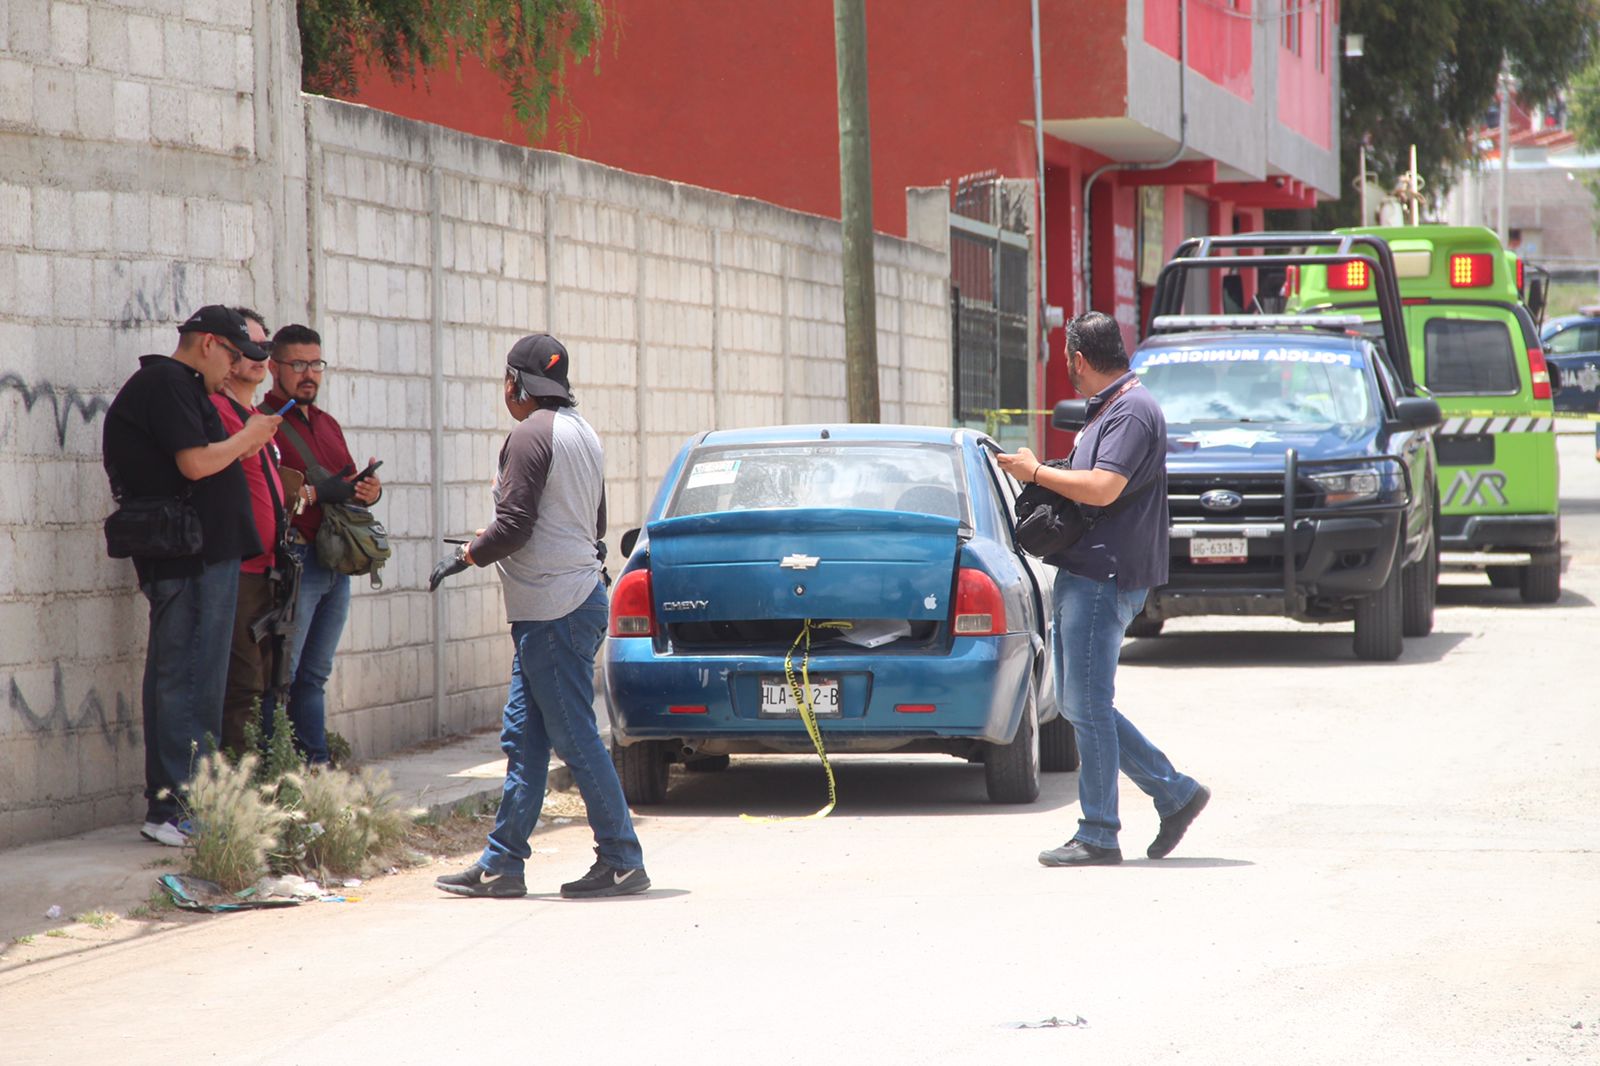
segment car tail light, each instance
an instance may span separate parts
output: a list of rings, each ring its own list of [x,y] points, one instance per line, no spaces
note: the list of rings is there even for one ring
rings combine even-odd
[[[999,588],[990,576],[976,569],[962,568],[958,573],[957,589],[953,619],[953,631],[957,636],[1004,635],[1007,631],[1004,603]]]
[[[1300,291],[1299,280],[1299,269],[1297,265],[1290,265],[1285,268],[1285,277],[1282,289],[1281,295],[1285,297],[1298,296]]]
[[[1537,347],[1529,347],[1528,352],[1528,358],[1533,397],[1537,399],[1552,399],[1552,391],[1549,371],[1542,349]]]
[[[1486,253],[1452,255],[1450,259],[1450,283],[1453,288],[1484,287],[1493,283],[1493,255]]]
[[[1354,291],[1365,290],[1370,285],[1370,271],[1367,262],[1363,260],[1356,260],[1340,265],[1329,265],[1328,270],[1328,285],[1331,290],[1346,291]]]
[[[620,579],[612,596],[609,633],[613,637],[629,637],[652,636],[655,632],[650,571],[646,569],[638,569],[624,574]]]
[[[1516,265],[1515,272],[1516,287],[1520,295],[1524,290],[1525,273],[1524,262],[1519,256],[1515,260]]]

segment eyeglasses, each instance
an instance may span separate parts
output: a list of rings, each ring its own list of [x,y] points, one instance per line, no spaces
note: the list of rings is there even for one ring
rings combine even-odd
[[[326,369],[328,365],[327,361],[321,359],[308,361],[304,360],[287,360],[275,359],[274,362],[291,369],[296,373],[305,373],[309,371],[320,373]]]
[[[236,361],[243,358],[243,352],[239,349],[216,334],[212,334],[213,338],[227,351],[232,359]]]

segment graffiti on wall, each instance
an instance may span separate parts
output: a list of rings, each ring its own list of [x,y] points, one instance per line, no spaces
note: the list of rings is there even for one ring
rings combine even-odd
[[[117,692],[109,710],[105,699],[92,687],[79,702],[75,711],[69,711],[63,670],[59,662],[54,666],[51,698],[47,709],[38,709],[28,700],[14,676],[9,682],[8,705],[30,731],[37,733],[92,733],[100,736],[109,744],[125,743],[131,746],[140,740],[140,724],[135,720],[130,703],[123,694]]]
[[[83,394],[73,387],[58,388],[46,380],[31,386],[16,373],[0,374],[0,394],[12,389],[20,394],[25,409],[30,412],[42,401],[50,404],[55,422],[58,445],[65,449],[68,428],[75,412],[87,425],[109,408],[109,402],[102,396]]]

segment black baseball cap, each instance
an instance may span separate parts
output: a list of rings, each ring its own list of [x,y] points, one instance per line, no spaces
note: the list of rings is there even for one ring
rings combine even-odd
[[[268,358],[267,350],[249,337],[247,320],[235,310],[223,305],[206,305],[195,312],[177,328],[179,333],[209,333],[223,338],[239,349],[246,357],[260,362]]]
[[[507,368],[515,372],[522,391],[529,396],[564,399],[570,402],[572,398],[568,381],[570,357],[562,343],[548,333],[536,333],[523,338],[514,344],[507,357]]]

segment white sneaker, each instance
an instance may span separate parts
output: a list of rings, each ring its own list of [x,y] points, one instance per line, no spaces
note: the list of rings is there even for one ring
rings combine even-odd
[[[140,833],[145,839],[171,847],[182,847],[187,846],[192,828],[189,820],[176,817],[160,823],[146,822],[141,826]]]

